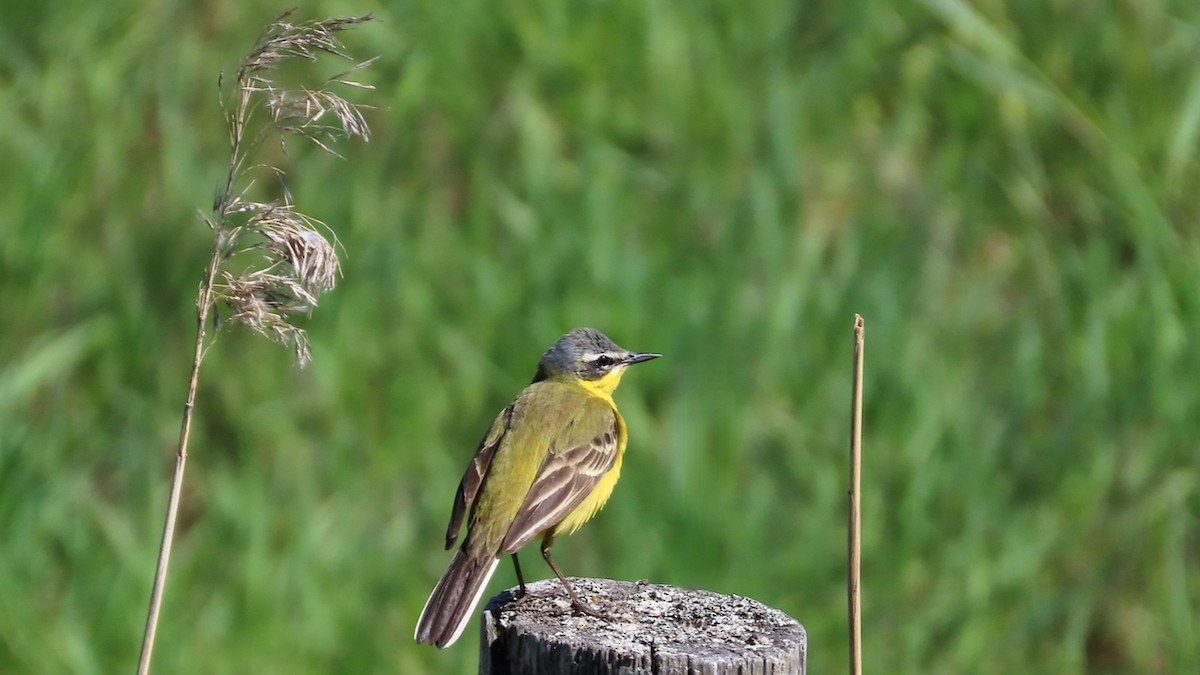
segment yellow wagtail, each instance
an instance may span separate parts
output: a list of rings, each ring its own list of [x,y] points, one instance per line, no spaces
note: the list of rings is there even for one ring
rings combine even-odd
[[[465,540],[423,608],[415,632],[415,640],[445,648],[460,637],[502,555],[511,553],[522,597],[526,591],[516,552],[532,539],[541,536],[541,554],[562,583],[576,611],[597,613],[581,602],[550,555],[555,536],[571,534],[594,515],[608,499],[618,479],[627,439],[626,425],[611,396],[627,366],[657,358],[659,354],[633,352],[620,347],[597,330],[584,328],[565,334],[541,358],[533,381],[498,415],[467,468],[457,490],[446,536],[447,550],[456,542],[465,515],[470,511]]]

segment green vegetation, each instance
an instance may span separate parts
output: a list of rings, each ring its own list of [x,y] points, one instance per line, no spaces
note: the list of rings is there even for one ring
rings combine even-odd
[[[606,511],[554,550],[568,573],[679,584],[751,596],[793,614],[809,628],[812,673],[838,672],[845,666],[844,518],[852,314],[867,318],[864,508],[864,635],[867,672],[961,673],[1194,672],[1200,669],[1200,349],[1200,161],[1200,3],[1182,2],[801,3],[763,0],[357,4],[340,0],[302,7],[303,19],[374,12],[382,19],[345,36],[355,56],[383,55],[368,72],[373,142],[341,145],[344,161],[293,143],[289,187],[301,209],[331,224],[344,247],[345,279],[306,324],[315,361],[299,371],[287,350],[241,330],[225,331],[204,364],[183,507],[154,664],[159,673],[474,673],[471,639],[444,653],[413,644],[410,632],[422,603],[450,556],[439,546],[458,476],[494,413],[528,381],[539,353],[568,328],[593,324],[625,346],[667,355],[629,375],[617,396],[632,430],[624,477]],[[228,152],[215,86],[282,6],[261,2],[6,3],[0,46],[0,541],[0,673],[130,672],[136,663],[194,336],[193,303],[211,241],[195,209],[208,210]],[[506,565],[492,582],[495,592],[514,580]],[[526,569],[547,576],[535,554]]]

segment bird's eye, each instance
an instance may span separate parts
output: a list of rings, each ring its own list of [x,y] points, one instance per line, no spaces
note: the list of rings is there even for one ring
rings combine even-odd
[[[601,368],[606,368],[614,364],[614,360],[610,356],[606,355],[600,355],[594,359],[593,363],[596,367]]]

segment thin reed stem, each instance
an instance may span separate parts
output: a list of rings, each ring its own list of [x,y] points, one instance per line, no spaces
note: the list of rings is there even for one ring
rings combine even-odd
[[[170,482],[170,497],[167,503],[167,519],[162,528],[162,539],[158,549],[158,563],[154,575],[154,585],[150,592],[150,608],[146,613],[146,626],[142,638],[142,654],[138,658],[138,675],[150,674],[150,659],[158,629],[158,617],[162,609],[162,591],[167,582],[167,567],[170,562],[170,547],[175,541],[175,522],[179,515],[179,497],[184,487],[184,471],[187,466],[187,442],[192,433],[192,411],[196,410],[196,390],[200,381],[200,364],[204,359],[204,341],[212,307],[212,290],[221,261],[221,238],[214,238],[212,253],[196,303],[196,350],[192,355],[192,378],[187,384],[187,399],[184,403],[184,417],[179,427],[179,445],[175,450],[175,471]]]
[[[862,388],[865,340],[865,327],[863,318],[856,313],[854,327],[855,345],[854,349],[851,415],[852,419],[851,440],[849,505],[848,605],[850,656],[849,675],[862,675],[860,570],[861,564],[860,519],[862,404]]]
[[[213,306],[213,290],[218,268],[221,261],[221,246],[219,238],[214,238],[214,245],[208,268],[197,299],[197,332],[190,379],[183,413],[170,494],[153,584],[138,666],[138,675],[148,675],[155,640],[174,535],[187,458],[187,453],[200,368],[205,353],[206,325]]]

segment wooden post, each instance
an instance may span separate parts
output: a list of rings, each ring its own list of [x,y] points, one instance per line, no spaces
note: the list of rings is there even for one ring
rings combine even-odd
[[[574,613],[559,581],[553,578],[528,585],[530,596],[514,602],[515,588],[491,598],[482,615],[480,675],[652,675],[804,675],[806,667],[806,634],[804,628],[788,615],[748,598],[642,582],[571,578],[571,584],[582,599],[604,615],[604,619]]]

